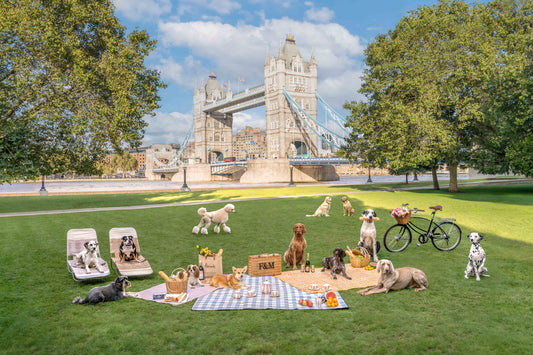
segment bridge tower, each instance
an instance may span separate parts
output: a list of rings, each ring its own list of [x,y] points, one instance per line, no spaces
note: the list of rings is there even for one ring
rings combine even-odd
[[[301,121],[296,113],[292,111],[283,92],[283,87],[299,105],[303,109],[313,117],[317,115],[317,99],[315,95],[317,88],[317,64],[312,53],[309,62],[304,61],[296,45],[293,35],[288,34],[284,44],[280,49],[277,57],[267,55],[264,66],[265,104],[266,108],[267,158],[318,157],[318,137]]]
[[[200,88],[195,88],[193,99],[194,137],[195,145],[195,157],[199,159],[199,163],[208,163],[216,161],[222,161],[224,157],[233,156],[232,145],[232,131],[233,117],[232,113],[227,113],[215,112],[207,113],[202,110],[205,103],[215,102],[227,98],[231,98],[232,94],[231,87],[224,93],[216,77],[215,73],[211,72],[206,84],[202,84]]]

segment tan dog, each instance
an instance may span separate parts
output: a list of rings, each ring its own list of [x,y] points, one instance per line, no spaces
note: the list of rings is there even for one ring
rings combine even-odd
[[[221,274],[213,276],[210,281],[204,281],[204,283],[208,283],[210,286],[219,287],[225,287],[235,289],[246,289],[250,287],[250,286],[244,284],[244,276],[247,270],[247,265],[243,268],[238,268],[232,266],[233,274]]]
[[[192,233],[197,234],[201,231],[201,234],[208,235],[208,229],[212,223],[216,224],[213,231],[218,234],[220,231],[220,225],[226,233],[231,233],[230,227],[225,224],[229,218],[229,213],[235,213],[235,208],[233,204],[227,204],[222,208],[216,211],[210,212],[207,211],[206,208],[202,207],[196,212],[202,217],[199,224],[193,228]]]
[[[293,270],[297,269],[297,264],[304,264],[304,257],[306,246],[306,241],[303,235],[306,233],[306,229],[305,225],[301,223],[298,223],[293,226],[293,237],[290,243],[289,248],[284,255],[284,259],[287,268],[291,265],[293,265]]]
[[[317,209],[313,215],[306,215],[307,217],[318,216],[329,216],[329,211],[331,206],[331,202],[332,200],[330,196],[326,197],[324,201]]]
[[[415,288],[415,291],[420,291],[426,289],[428,286],[428,281],[424,272],[418,269],[411,267],[404,267],[395,270],[391,261],[389,260],[383,259],[378,262],[376,269],[380,274],[377,285],[374,287],[358,291],[359,295],[368,295],[378,293],[387,293],[391,290],[399,290],[407,288]]]
[[[343,216],[353,216],[355,212],[355,211],[350,202],[346,196],[344,196],[343,198],[342,196],[343,208]]]

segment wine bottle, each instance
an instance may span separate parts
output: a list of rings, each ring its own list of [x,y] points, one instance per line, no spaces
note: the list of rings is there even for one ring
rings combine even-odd
[[[307,253],[307,258],[305,264],[305,272],[310,272],[310,266],[309,253]]]
[[[204,269],[202,265],[202,263],[200,260],[199,265],[199,280],[204,280],[205,276],[204,278]]]

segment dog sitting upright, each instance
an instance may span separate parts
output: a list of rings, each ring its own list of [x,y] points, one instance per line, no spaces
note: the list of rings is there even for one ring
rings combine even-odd
[[[319,217],[324,216],[329,217],[329,212],[331,205],[332,198],[328,196],[329,197],[326,197],[323,203],[318,207],[313,215],[305,215],[308,217],[312,217],[317,216]]]
[[[379,220],[374,210],[370,209],[366,209],[362,214],[360,218],[363,222],[360,232],[360,240],[358,243],[358,247],[363,247],[368,250],[373,257],[374,262],[378,261],[377,253],[379,252],[380,248],[380,244],[377,240],[376,233],[376,228],[374,222],[375,220]]]
[[[483,238],[483,236],[476,232],[468,234],[468,238],[472,243],[469,254],[469,260],[465,272],[465,278],[467,279],[471,276],[475,276],[477,281],[480,281],[480,276],[490,277],[486,273],[488,269],[484,266],[486,259],[486,255],[484,250],[481,246],[480,243]]]
[[[304,261],[304,257],[306,246],[306,241],[303,235],[306,233],[306,229],[305,225],[301,223],[298,223],[293,226],[293,237],[290,243],[289,248],[284,254],[284,260],[286,264],[286,269],[292,265],[294,271],[297,267],[297,264],[302,264]]]
[[[97,249],[98,245],[97,241],[91,240],[93,241],[88,241],[84,243],[84,250],[75,255],[75,258],[78,265],[84,265],[87,274],[91,273],[90,267],[94,267],[101,273],[105,272],[99,263]]]
[[[333,252],[333,256],[323,258],[322,263],[323,267],[321,271],[323,272],[327,269],[330,269],[333,279],[337,279],[336,274],[341,274],[350,281],[352,279],[346,274],[346,270],[344,261],[344,257],[346,257],[346,254],[344,250],[340,248],[335,248]]]
[[[186,272],[187,272],[188,278],[187,277],[189,287],[193,288],[196,286],[203,286],[203,284],[201,284],[199,279],[200,275],[200,270],[197,265],[188,265]]]
[[[135,245],[133,236],[129,235],[131,236],[123,236],[122,239],[119,249],[119,258],[121,262],[130,261],[139,261],[139,257],[137,251],[136,245]]]
[[[346,196],[345,196],[341,199],[343,203],[343,216],[353,216],[355,212],[355,211],[350,202]]]
[[[235,213],[235,206],[232,204],[227,204],[222,208],[216,211],[212,212],[208,212],[206,208],[202,207],[197,211],[200,216],[202,216],[200,222],[197,226],[193,227],[192,233],[197,234],[201,231],[202,234],[207,235],[208,233],[208,228],[210,227],[211,223],[215,223],[214,231],[216,234],[220,233],[220,225],[226,233],[231,233],[230,227],[225,224],[229,219],[229,213]]]
[[[247,265],[243,268],[238,268],[232,266],[233,274],[223,274],[215,275],[208,281],[204,281],[204,283],[208,283],[210,286],[219,287],[223,287],[235,289],[246,289],[250,287],[244,283],[244,276],[247,270]]]

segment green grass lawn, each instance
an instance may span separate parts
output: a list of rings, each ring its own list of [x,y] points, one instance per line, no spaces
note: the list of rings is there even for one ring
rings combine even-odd
[[[533,299],[532,295],[533,239],[529,226],[533,212],[533,185],[462,187],[458,194],[430,190],[358,192],[356,186],[348,186],[218,191],[198,191],[187,194],[175,193],[29,197],[2,197],[2,212],[48,209],[95,207],[221,199],[235,199],[236,213],[230,217],[231,234],[196,236],[190,232],[198,222],[197,205],[147,209],[0,218],[0,352],[7,353],[219,353],[378,353],[416,354],[421,353],[506,353],[527,354],[532,349]],[[179,306],[162,305],[137,299],[128,299],[94,306],[70,304],[74,296],[84,296],[93,287],[107,284],[114,279],[113,275],[102,281],[75,283],[66,269],[66,234],[69,229],[92,227],[98,232],[102,256],[109,258],[108,232],[110,228],[128,226],[136,228],[143,251],[156,273],[150,276],[132,279],[132,291],[139,291],[163,282],[156,272],[160,269],[168,273],[174,268],[197,262],[197,245],[224,250],[224,271],[229,273],[232,266],[246,266],[249,255],[264,253],[283,253],[289,245],[294,223],[302,222],[308,227],[306,237],[312,264],[316,265],[336,247],[355,246],[359,237],[360,222],[357,217],[343,217],[339,192],[354,191],[348,195],[357,215],[367,208],[374,208],[381,219],[377,224],[379,240],[394,221],[387,211],[406,202],[421,209],[439,203],[445,208],[437,215],[456,218],[463,231],[463,238],[458,248],[450,253],[436,250],[430,243],[417,247],[414,242],[404,252],[392,254],[382,249],[379,257],[392,260],[395,267],[412,266],[424,270],[429,280],[429,289],[418,293],[408,290],[362,297],[353,290],[340,292],[351,309],[338,311],[292,310],[263,310],[196,312],[190,311],[194,302]],[[488,255],[486,265],[491,276],[480,281],[463,279],[470,244],[465,235],[476,230],[485,236],[483,246]],[[323,196],[295,196],[330,192],[334,198],[329,218],[305,218],[323,201]],[[273,196],[277,194],[291,197],[256,200],[237,200],[244,198]],[[209,205],[210,210],[222,207],[224,202]]]

